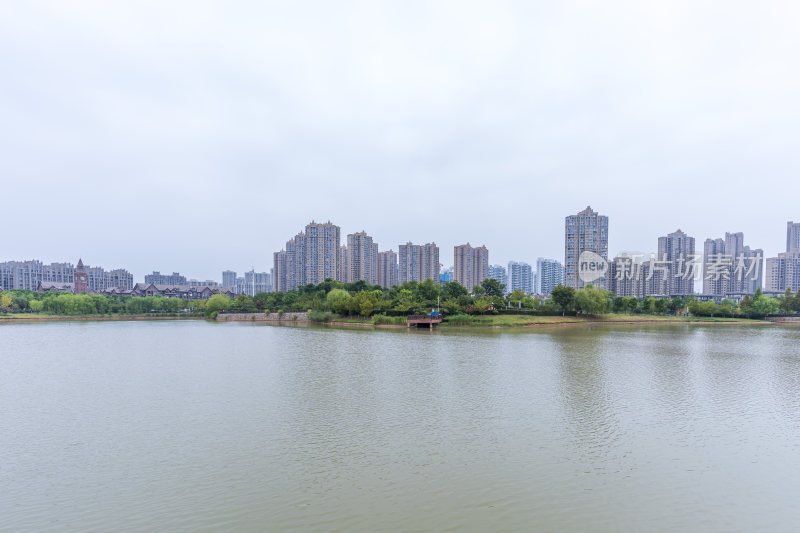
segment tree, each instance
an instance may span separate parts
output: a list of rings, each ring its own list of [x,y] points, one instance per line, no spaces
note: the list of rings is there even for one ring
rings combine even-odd
[[[509,302],[512,308],[518,308],[522,306],[522,302],[526,296],[521,290],[522,289],[516,288],[509,296]]]
[[[1,293],[3,294],[0,294],[0,306],[6,308],[11,308],[13,302],[12,297],[5,293]]]
[[[551,290],[551,298],[562,312],[562,316],[564,316],[567,310],[573,305],[575,294],[575,290],[571,287],[567,287],[561,284],[559,284]]]
[[[752,308],[752,300],[749,295],[745,295],[741,301],[739,305],[740,311],[746,315],[750,315],[749,314]]]
[[[416,291],[420,299],[431,302],[435,302],[440,293],[440,287],[433,279],[429,278],[417,285]]]
[[[350,300],[350,306],[351,310],[360,315],[365,317],[369,316],[373,313],[374,307],[377,302],[377,298],[372,292],[362,291]]]
[[[208,300],[205,306],[205,311],[207,316],[211,316],[213,314],[218,313],[227,309],[231,309],[232,304],[232,300],[223,294],[215,294]]]
[[[241,312],[254,312],[256,309],[255,302],[250,296],[242,294],[236,297],[232,303],[232,309]]]
[[[465,287],[458,282],[454,281],[450,281],[441,286],[441,294],[446,298],[456,300],[462,296],[466,296],[470,293]]]
[[[328,293],[326,297],[326,306],[330,309],[336,311],[337,307],[341,308],[344,303],[345,302],[350,299],[350,294],[346,290],[339,288],[335,288]]]
[[[731,317],[735,315],[737,311],[737,305],[735,301],[731,299],[727,298],[722,300],[719,306],[721,313],[725,316]]]
[[[590,284],[574,293],[574,306],[583,313],[596,316],[605,313],[608,309],[610,300],[605,291]]]
[[[790,313],[794,308],[794,296],[792,291],[790,287],[787,287],[785,291],[784,295],[780,302],[780,309],[782,313]]]
[[[778,300],[774,298],[763,296],[757,299],[754,296],[751,312],[752,316],[763,317],[767,315],[776,314],[780,311],[780,304]]]
[[[490,297],[498,297],[502,298],[504,291],[505,285],[493,278],[486,278],[481,282],[481,286],[485,292],[486,295]]]
[[[649,296],[640,301],[640,311],[645,314],[655,314],[655,304],[656,300],[653,296]]]
[[[491,298],[483,296],[475,299],[474,308],[476,312],[480,312],[482,314],[489,310],[493,303],[492,302]]]

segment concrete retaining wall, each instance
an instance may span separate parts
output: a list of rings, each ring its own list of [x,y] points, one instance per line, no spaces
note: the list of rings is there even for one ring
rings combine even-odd
[[[288,312],[281,315],[280,317],[278,313],[223,313],[218,315],[216,320],[221,321],[276,321],[287,322],[306,321],[308,320],[307,313],[303,312]]]

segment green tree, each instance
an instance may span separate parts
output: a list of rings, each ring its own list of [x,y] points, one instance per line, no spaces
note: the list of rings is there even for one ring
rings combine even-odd
[[[346,290],[339,288],[334,288],[326,295],[326,304],[327,308],[339,314],[346,314],[351,296]]]
[[[256,311],[256,306],[254,300],[250,296],[242,294],[237,296],[234,300],[231,305],[231,309],[240,312],[252,312]]]
[[[216,294],[207,300],[205,307],[205,312],[207,316],[215,315],[215,314],[232,308],[232,300],[223,294]]]
[[[517,308],[522,307],[522,303],[526,296],[521,290],[522,289],[516,288],[509,296],[509,302],[512,308]]]
[[[793,311],[794,307],[794,295],[790,287],[787,287],[785,291],[784,295],[780,302],[780,311],[783,313],[789,313]]]
[[[485,314],[492,307],[493,303],[491,298],[484,296],[482,296],[474,299],[474,307],[475,311],[481,314]]]
[[[462,296],[466,296],[470,293],[464,286],[459,283],[455,281],[450,281],[441,286],[441,293],[443,297],[455,300]]]
[[[639,301],[639,307],[640,311],[644,314],[655,314],[655,304],[656,300],[653,296],[649,296]]]
[[[575,296],[575,290],[571,287],[569,287],[559,284],[551,290],[551,298],[562,312],[562,316],[564,316],[567,310],[571,308],[573,304]]]
[[[590,284],[575,292],[573,298],[575,307],[583,314],[593,315],[596,316],[607,312],[611,300],[605,291]]]
[[[754,316],[762,318],[768,315],[777,314],[780,310],[780,302],[775,298],[768,297],[761,295],[763,296],[757,299],[754,296],[751,314]]]
[[[371,292],[363,291],[356,294],[357,295],[350,300],[350,307],[353,312],[362,316],[368,317],[372,314],[377,300],[376,296]]]
[[[417,294],[422,301],[435,302],[440,295],[440,287],[433,279],[429,278],[417,285]]]
[[[752,309],[752,300],[749,295],[745,295],[743,299],[740,302],[739,307],[742,313],[746,315],[749,315]]]
[[[505,285],[493,278],[485,278],[481,283],[481,287],[482,287],[486,295],[490,297],[498,297],[502,298],[504,293]]]

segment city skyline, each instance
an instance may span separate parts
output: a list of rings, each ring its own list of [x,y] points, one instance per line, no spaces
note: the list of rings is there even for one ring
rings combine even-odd
[[[724,232],[727,240],[734,239],[738,244],[732,247],[734,261],[738,256],[738,252],[745,252],[744,257],[750,257],[750,253],[757,253],[762,260],[770,260],[775,257],[782,257],[789,253],[797,253],[800,246],[800,224],[790,220],[785,222],[786,231],[783,242],[786,248],[771,254],[765,253],[761,248],[751,251],[750,246],[742,246],[743,232],[734,233]],[[372,244],[372,237],[366,234],[365,230],[348,234],[339,227],[329,221],[323,224],[318,224],[312,221],[306,228],[312,225],[336,228],[336,234],[343,238],[340,242],[340,250],[336,257],[338,264],[334,269],[338,273],[334,277],[342,277],[342,266],[348,271],[348,280],[350,276],[347,257],[351,255],[346,244],[347,240],[353,237],[359,237],[368,239],[373,257],[375,271],[374,278],[374,284],[378,284],[378,255],[389,251],[379,251],[378,242]],[[226,269],[210,276],[198,276],[192,273],[180,275],[192,285],[200,285],[205,282],[213,281],[221,286],[226,286],[225,277],[232,275],[238,285],[242,285],[244,278],[235,276],[237,271]],[[701,260],[701,271],[705,274],[708,262],[707,257],[709,251],[708,246],[710,242],[722,242],[719,238],[715,239],[709,236],[705,239],[698,237],[698,242],[706,241],[706,251],[701,245],[695,254],[694,242],[695,236],[678,230],[677,232],[686,236],[692,240],[692,254]],[[271,264],[257,268],[253,267],[240,271],[247,275],[255,271],[259,274],[271,275],[275,266],[275,256],[280,253],[285,253],[282,248],[281,252],[272,252],[273,260]],[[707,289],[711,284],[703,277],[696,279],[697,283],[693,291],[698,294],[722,294],[721,289],[715,288],[708,291]],[[423,251],[430,247],[436,255],[430,255],[429,261],[439,257],[438,247],[434,242],[423,245],[412,245],[411,241],[397,247],[401,249],[412,246]],[[29,261],[36,261],[46,265],[70,265],[70,263],[61,263],[57,261],[48,261],[40,258],[30,259],[16,259],[0,258],[0,263],[5,262],[9,263]],[[659,258],[663,255],[662,240],[668,237],[658,237],[658,252],[645,252],[645,256],[650,255],[654,258]],[[608,253],[609,266],[614,263],[614,259],[620,256],[631,256],[631,251],[623,250],[614,254]],[[763,289],[767,289],[766,280],[761,272],[766,272],[766,266],[760,266],[758,283]],[[154,274],[159,274],[158,270],[152,270],[150,274],[130,274],[135,279],[146,279]],[[445,261],[439,261],[442,273],[447,268],[452,269],[455,264],[449,264]],[[587,213],[596,217],[600,215],[589,207],[577,214]],[[569,222],[575,215],[566,216],[567,228],[563,237],[568,240]],[[532,286],[538,283],[537,277],[539,269],[533,270]],[[302,230],[298,235],[285,244],[290,245],[305,234]],[[724,246],[720,248],[712,248],[711,253],[718,253],[724,250]],[[527,261],[512,260],[507,264],[518,263],[527,263]],[[487,270],[497,266],[492,259],[492,264],[487,266]],[[538,264],[544,257],[539,255],[534,263]],[[401,284],[402,275],[398,272],[398,283]],[[795,275],[793,269],[789,275],[789,280]],[[434,272],[433,279],[438,279],[438,272]],[[605,229],[606,234],[610,237],[613,233]],[[173,270],[173,274],[179,274],[180,270]],[[771,291],[776,286],[784,286],[772,284]],[[519,257],[523,254],[515,254],[514,258]],[[510,271],[506,279],[510,280]],[[774,276],[770,275],[768,279],[772,280]],[[612,217],[602,216],[601,218],[614,218]],[[736,289],[731,292],[742,292]],[[651,288],[654,294],[658,292]],[[453,247],[458,250],[459,245]],[[416,254],[422,254],[419,250]],[[564,284],[568,284],[566,278]],[[729,247],[733,246],[729,243]]]
[[[274,242],[261,242],[242,258],[214,259],[222,266],[218,269],[209,270],[207,259],[198,264],[190,262],[189,258],[194,256],[192,252],[175,255],[173,260],[153,260],[146,254],[136,253],[130,264],[113,260],[105,261],[96,259],[110,255],[103,245],[96,250],[80,251],[77,255],[91,258],[91,264],[124,264],[137,280],[154,271],[179,272],[187,277],[200,280],[211,279],[218,281],[222,271],[231,269],[241,272],[253,270],[268,272],[273,264],[273,252],[283,247],[287,234],[292,232],[291,227],[280,224],[285,235]],[[787,237],[787,222],[800,219],[800,213],[773,217],[779,220],[769,240],[775,245],[769,247],[757,241],[752,232],[734,218],[717,222],[713,226],[721,229],[716,233],[703,233],[682,225],[685,232],[698,240],[698,250],[702,253],[704,240],[730,232],[732,228],[746,233],[748,242],[764,252],[764,258],[773,257],[786,251]],[[549,252],[528,246],[516,248],[508,247],[503,255],[495,250],[494,241],[490,238],[484,243],[492,250],[492,264],[506,264],[512,261],[524,262],[534,265],[538,258],[548,257],[555,258],[564,263],[564,214],[554,221],[536,220],[534,235],[541,235],[539,228],[553,228],[561,245],[556,251]],[[656,225],[662,229],[650,235],[642,245],[621,243],[617,233],[625,233],[625,229],[618,227],[618,215],[601,207],[602,213],[608,216],[613,227],[609,234],[608,259],[635,250],[642,253],[656,253],[657,249],[655,242],[656,235],[671,231],[666,222]],[[369,231],[370,224],[358,223],[350,230],[337,223],[342,229],[342,244],[346,245],[346,235],[365,230],[381,245],[381,251],[391,249],[398,250],[399,246],[410,242],[444,242],[436,237],[438,230],[428,234],[420,233],[421,237],[415,240],[404,238],[396,243]],[[76,255],[74,250],[67,251],[64,256],[48,250],[37,255],[11,255],[5,247],[0,261],[40,260],[44,263],[56,263]],[[439,245],[443,251],[468,240],[478,241],[465,234],[451,243]],[[443,268],[453,266],[450,253],[445,253],[440,259]],[[494,234],[499,235],[509,229],[498,226]],[[305,217],[299,225],[304,226],[309,220]],[[246,258],[256,256],[262,259],[257,261]],[[576,210],[578,206],[573,206],[564,213]],[[31,246],[31,249],[39,249],[45,246]],[[531,230],[524,233],[530,238]]]

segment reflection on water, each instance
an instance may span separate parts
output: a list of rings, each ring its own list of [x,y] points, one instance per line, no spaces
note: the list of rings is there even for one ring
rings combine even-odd
[[[0,531],[116,530],[392,531],[649,530],[793,530],[800,518],[795,499],[800,466],[800,328],[684,325],[552,328],[533,331],[503,330],[423,331],[277,327],[248,323],[125,322],[0,325],[0,442],[2,487],[14,487],[0,493]]]

